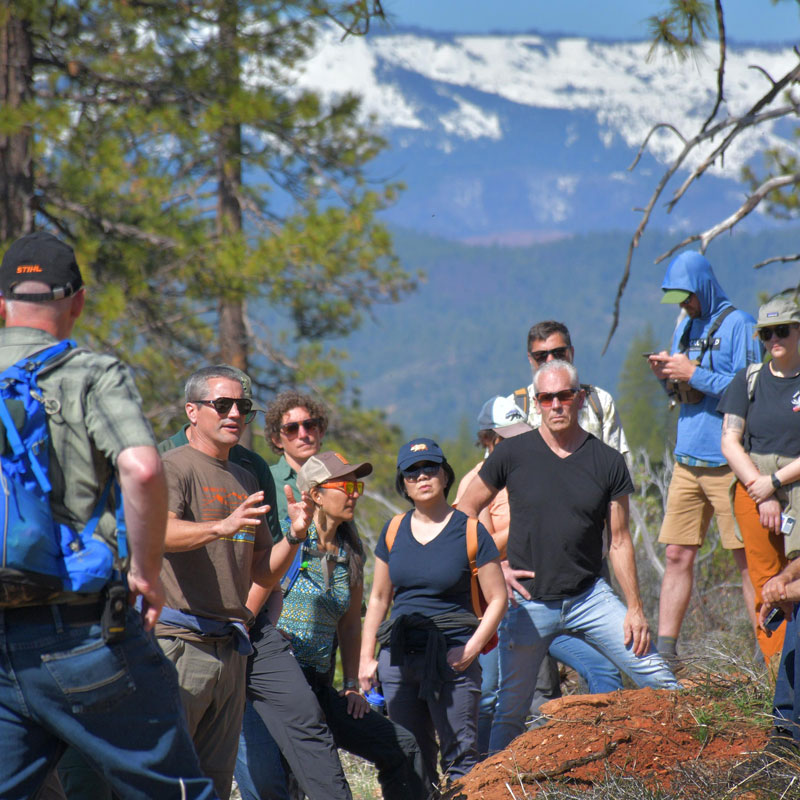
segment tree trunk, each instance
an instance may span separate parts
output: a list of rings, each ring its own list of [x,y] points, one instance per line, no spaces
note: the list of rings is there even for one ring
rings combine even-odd
[[[218,186],[217,193],[217,234],[220,241],[231,235],[238,235],[242,229],[242,214],[239,197],[242,181],[241,158],[241,129],[237,123],[224,122],[218,132],[217,159]],[[221,299],[219,309],[219,331],[221,361],[248,372],[248,339],[244,321],[245,303],[243,299]],[[218,17],[219,33],[219,81],[233,90],[239,87],[240,76],[239,53],[237,40],[238,18],[238,0],[224,0],[220,4]],[[240,443],[249,447],[252,442],[252,432],[247,427]]]
[[[33,182],[32,131],[28,125],[9,135],[0,135],[0,241],[14,239],[33,230]],[[0,20],[0,107],[13,110],[19,108],[32,98],[32,45],[28,24],[15,17],[7,6],[5,24]]]

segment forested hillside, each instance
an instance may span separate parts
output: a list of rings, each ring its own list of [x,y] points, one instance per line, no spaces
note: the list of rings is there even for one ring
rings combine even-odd
[[[408,434],[425,433],[445,437],[453,436],[465,418],[471,430],[481,404],[493,394],[506,393],[530,381],[530,372],[524,349],[527,330],[533,322],[551,317],[564,321],[571,330],[581,377],[615,392],[623,360],[633,339],[651,325],[657,344],[667,347],[675,321],[675,307],[660,305],[660,286],[667,263],[653,265],[653,260],[675,240],[653,232],[646,237],[635,257],[633,275],[623,300],[621,323],[605,355],[601,355],[609,329],[614,298],[630,233],[587,234],[526,247],[472,246],[395,229],[395,244],[401,263],[409,271],[421,270],[428,276],[417,292],[395,306],[377,306],[375,319],[342,343],[350,354],[350,367],[356,371],[364,405],[382,407]],[[784,229],[751,234],[739,233],[713,242],[706,254],[734,304],[755,314],[760,293],[773,292],[797,283],[800,271],[797,264],[769,266],[756,271],[751,268],[769,252],[795,252],[799,230]]]

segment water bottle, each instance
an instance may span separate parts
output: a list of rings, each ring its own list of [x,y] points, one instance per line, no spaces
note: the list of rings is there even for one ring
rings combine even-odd
[[[382,694],[374,687],[373,687],[364,695],[371,709],[385,716],[385,700]]]

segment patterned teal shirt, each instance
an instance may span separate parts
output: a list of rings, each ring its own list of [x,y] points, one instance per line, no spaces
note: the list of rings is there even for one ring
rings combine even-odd
[[[312,668],[320,673],[329,673],[331,666],[331,653],[338,622],[350,606],[350,581],[347,563],[336,563],[326,585],[323,571],[329,568],[324,558],[306,557],[304,551],[303,566],[289,593],[284,598],[283,609],[276,626],[289,636],[296,658],[301,668]],[[318,534],[312,521],[304,550],[316,551],[318,547]],[[340,543],[338,556],[343,558],[346,554]],[[289,521],[284,520],[284,532],[288,529]]]

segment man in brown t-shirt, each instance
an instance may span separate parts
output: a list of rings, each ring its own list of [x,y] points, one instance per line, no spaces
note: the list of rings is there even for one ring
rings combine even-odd
[[[162,650],[178,669],[181,697],[202,768],[211,777],[221,798],[229,798],[244,704],[246,656],[251,652],[247,631],[254,617],[245,604],[253,582],[268,589],[281,577],[269,571],[270,534],[264,516],[270,507],[263,504],[264,496],[252,474],[227,459],[254,414],[252,400],[245,395],[239,372],[226,366],[208,367],[193,374],[185,385],[185,406],[191,429],[190,443],[162,455],[169,491],[167,529],[162,577],[166,593],[165,609],[156,631]],[[310,510],[294,514],[292,528],[298,539],[305,536]]]

